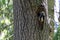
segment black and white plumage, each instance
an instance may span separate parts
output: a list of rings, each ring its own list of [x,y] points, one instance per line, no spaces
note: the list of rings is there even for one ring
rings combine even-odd
[[[40,12],[36,15],[38,15],[38,20],[41,22],[43,22],[45,17],[45,13],[43,11],[41,12]]]
[[[43,29],[45,17],[45,13],[42,11],[43,12],[38,12],[37,14],[38,18],[38,22],[41,29],[42,31]]]

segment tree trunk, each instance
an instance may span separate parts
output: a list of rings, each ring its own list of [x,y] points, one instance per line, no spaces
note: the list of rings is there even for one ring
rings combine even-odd
[[[46,18],[45,23],[45,24],[42,31],[41,31],[40,27],[42,26],[39,27],[37,21],[37,16],[35,11],[37,7],[37,4],[41,4],[39,3],[35,2],[39,0],[13,0],[14,10],[14,40],[48,40],[49,38],[49,28],[48,30],[49,27],[47,25],[47,17],[48,11],[47,7],[48,9],[47,4],[47,0],[42,1],[45,3],[46,15],[45,20]],[[40,0],[40,1],[41,1],[42,0]]]

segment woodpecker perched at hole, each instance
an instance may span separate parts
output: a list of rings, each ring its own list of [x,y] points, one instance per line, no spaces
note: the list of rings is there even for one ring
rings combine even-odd
[[[42,12],[40,12],[37,14],[40,21],[41,22],[45,21],[44,20],[45,14],[42,10]]]
[[[42,31],[43,29],[45,17],[45,9],[44,5],[40,4],[42,5],[39,5],[36,12],[37,14],[38,23]]]
[[[38,18],[38,22],[41,29],[42,31],[43,29],[45,17],[45,13],[43,11],[38,13],[37,14]]]

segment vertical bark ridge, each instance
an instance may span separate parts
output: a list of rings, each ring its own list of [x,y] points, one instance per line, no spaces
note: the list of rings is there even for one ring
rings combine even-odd
[[[45,34],[47,34],[46,26],[42,32],[40,29],[40,27],[38,27],[36,14],[33,6],[35,6],[34,2],[35,4],[36,2],[35,1],[37,0],[33,1],[35,0],[15,0],[13,1],[14,9],[14,27],[15,25],[14,30],[14,40],[48,40],[44,38],[48,37],[47,38],[49,37]]]

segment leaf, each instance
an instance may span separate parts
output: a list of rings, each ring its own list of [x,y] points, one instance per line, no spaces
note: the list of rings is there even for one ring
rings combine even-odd
[[[2,0],[2,3],[5,4],[5,0]]]
[[[10,20],[6,18],[5,21],[6,26],[7,25],[11,24]]]
[[[10,1],[11,0],[8,0],[8,4]]]
[[[0,9],[2,5],[2,4],[1,0],[0,3]]]
[[[1,23],[4,24],[5,22],[5,20],[1,20]]]

